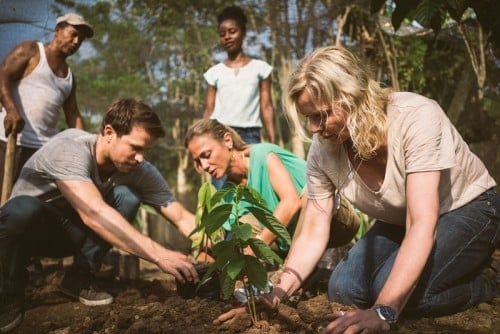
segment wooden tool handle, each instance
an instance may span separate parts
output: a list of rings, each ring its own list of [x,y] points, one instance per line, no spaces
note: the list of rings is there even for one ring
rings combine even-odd
[[[10,196],[12,189],[14,176],[15,164],[16,146],[17,138],[17,134],[10,133],[8,137],[6,150],[5,154],[4,169],[3,181],[2,188],[0,205],[3,205],[7,201]]]

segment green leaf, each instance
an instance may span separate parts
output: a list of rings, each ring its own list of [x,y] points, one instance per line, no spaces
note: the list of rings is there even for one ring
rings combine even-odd
[[[197,290],[211,277],[213,272],[217,269],[214,263],[212,263],[208,268],[204,275],[201,277],[199,282],[197,285],[196,290]]]
[[[279,220],[270,213],[259,208],[253,207],[248,207],[248,210],[256,217],[258,221],[275,234],[289,244],[291,243],[291,239],[289,234],[287,230],[279,221]]]
[[[249,224],[240,222],[240,224],[236,224],[232,225],[231,230],[234,239],[239,239],[243,241],[246,241],[252,237],[252,226]]]
[[[197,201],[197,207],[195,215],[195,227],[193,231],[189,234],[189,238],[198,232],[204,232],[204,227],[201,223],[205,218],[207,213],[211,208],[211,201],[212,196],[216,191],[215,187],[211,183],[205,182],[201,186],[198,192]]]
[[[236,186],[232,183],[226,183],[223,188],[217,191],[213,196],[211,200],[212,205],[214,205],[218,203],[225,197],[229,194],[234,193],[236,189]]]
[[[268,206],[266,202],[259,193],[252,188],[250,187],[244,187],[241,191],[242,197],[244,200],[250,203],[255,206],[258,206],[264,208],[268,208]]]
[[[469,1],[465,0],[447,0],[447,8],[451,18],[457,22],[460,22],[465,11],[467,10]]]
[[[405,18],[409,17],[411,12],[413,12],[418,5],[420,0],[394,0],[396,7],[393,13],[391,18],[393,26],[395,30],[398,30],[401,24]]]
[[[231,278],[225,271],[220,274],[221,290],[223,294],[223,298],[226,299],[230,298],[233,294],[235,287],[236,280]]]
[[[446,16],[444,7],[446,0],[422,0],[417,7],[414,14],[414,19],[418,22],[424,27],[431,28],[437,33],[439,32]]]
[[[249,245],[256,256],[258,258],[270,264],[276,263],[277,264],[282,264],[283,262],[282,258],[275,252],[265,243],[261,240],[256,238],[252,238],[248,240]]]
[[[247,277],[248,282],[256,287],[261,290],[268,291],[268,276],[264,266],[258,259],[254,257],[249,255],[245,255],[245,270]]]
[[[237,279],[240,275],[245,266],[245,259],[243,255],[242,254],[238,254],[238,256],[232,257],[229,262],[226,268],[226,271],[228,275],[231,279]]]
[[[211,199],[215,192],[216,192],[216,188],[210,183],[206,182],[201,185],[201,186],[198,192],[198,208],[202,209],[206,208],[210,211],[212,207]]]
[[[216,267],[222,270],[228,263],[232,258],[239,255],[238,246],[234,240],[224,240],[219,242],[212,247],[212,251],[215,257],[215,263]]]
[[[232,211],[232,204],[222,204],[213,208],[206,216],[202,221],[201,225],[205,226],[206,233],[211,234],[219,230],[228,219]]]

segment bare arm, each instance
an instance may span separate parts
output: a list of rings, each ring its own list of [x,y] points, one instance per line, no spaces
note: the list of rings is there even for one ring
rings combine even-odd
[[[269,142],[275,143],[275,138],[274,115],[274,110],[272,104],[272,96],[271,91],[272,81],[272,77],[270,74],[268,77],[260,82],[260,109],[262,121],[267,134]]]
[[[5,131],[7,136],[12,132],[16,134],[20,132],[24,126],[24,121],[20,115],[18,107],[15,102],[13,95],[13,88],[16,83],[31,72],[35,68],[39,61],[39,52],[36,42],[29,41],[18,44],[5,58],[3,62],[0,66],[0,100],[7,113],[4,121]]]
[[[407,201],[406,233],[390,274],[385,284],[376,301],[376,304],[382,304],[390,306],[400,313],[414,289],[427,261],[433,246],[435,238],[435,234],[439,213],[439,198],[438,189],[440,177],[440,171],[433,171],[431,172],[423,172],[408,174],[406,187]]]
[[[203,116],[203,118],[210,118],[214,110],[216,93],[217,91],[215,87],[211,85],[208,85],[206,95],[206,103],[205,110]]]
[[[285,167],[282,162],[276,154],[270,153],[267,158],[267,165],[269,172],[269,177],[272,187],[279,199],[279,202],[274,210],[273,214],[284,226],[288,226],[291,220],[301,207],[301,200],[290,175],[288,171]],[[276,239],[276,235],[266,228],[259,233],[258,238],[262,239],[265,243],[269,245]]]
[[[178,202],[173,202],[166,206],[161,207],[161,214],[167,219],[173,223],[184,235],[188,236],[194,230],[195,226],[195,219],[194,215]]]
[[[73,82],[72,89],[68,98],[64,101],[63,105],[63,109],[65,114],[66,122],[69,128],[73,128],[84,129],[84,124],[83,119],[79,111],[76,98],[76,80],[73,74]]]
[[[105,202],[95,185],[90,182],[84,181],[63,181],[59,180],[57,183],[59,189],[72,206],[78,213],[82,219],[83,223],[91,229],[102,238],[114,246],[120,249],[138,256],[159,266],[161,270],[174,276],[181,281],[188,280],[198,280],[196,272],[193,266],[186,256],[180,253],[166,249],[134,228],[121,214]]]
[[[285,267],[291,268],[292,271],[284,271],[280,277],[280,283],[277,285],[276,294],[283,290],[289,296],[299,288],[303,281],[310,275],[326,248],[330,232],[330,224],[332,220],[333,204],[333,197],[330,198],[318,200],[308,200],[305,208],[304,217],[302,228],[299,234],[292,245],[287,258]]]

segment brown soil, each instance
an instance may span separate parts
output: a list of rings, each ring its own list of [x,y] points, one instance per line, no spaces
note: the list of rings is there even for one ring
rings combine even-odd
[[[28,292],[27,308],[23,322],[13,333],[52,333],[57,334],[78,333],[244,333],[318,333],[329,322],[328,315],[332,309],[347,309],[342,305],[328,303],[322,283],[313,290],[302,294],[302,300],[295,304],[281,305],[278,312],[274,314],[267,312],[261,313],[262,320],[260,328],[253,326],[248,315],[243,314],[224,324],[216,326],[211,323],[219,315],[237,305],[234,300],[225,301],[201,299],[197,296],[193,299],[182,299],[177,295],[175,283],[171,276],[161,273],[150,264],[141,262],[140,279],[128,281],[115,278],[100,278],[100,285],[115,297],[115,302],[109,306],[89,307],[68,299],[57,292],[57,286],[63,275],[62,266],[44,262],[45,284]],[[491,303],[484,303],[467,311],[451,316],[413,320],[401,319],[393,333],[496,333],[500,331],[500,296]]]

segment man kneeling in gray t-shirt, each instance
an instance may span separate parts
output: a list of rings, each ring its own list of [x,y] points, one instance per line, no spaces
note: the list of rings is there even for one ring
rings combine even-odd
[[[141,203],[149,204],[187,235],[194,229],[194,216],[177,201],[159,171],[144,158],[145,152],[160,138],[165,134],[158,116],[148,105],[133,99],[125,99],[112,104],[104,117],[100,134],[92,134],[76,129],[68,129],[54,137],[31,157],[22,169],[20,176],[13,188],[11,197],[0,210],[0,253],[1,283],[0,292],[3,302],[0,306],[0,315],[11,314],[13,321],[22,322],[22,301],[26,284],[25,263],[30,256],[64,257],[74,255],[74,263],[66,273],[60,287],[61,291],[88,305],[100,305],[112,303],[112,296],[104,292],[95,292],[91,286],[92,273],[98,271],[103,256],[113,246],[154,263],[163,271],[173,275],[177,279],[197,282],[199,278],[192,264],[185,255],[165,248],[135,229],[131,224]]]

